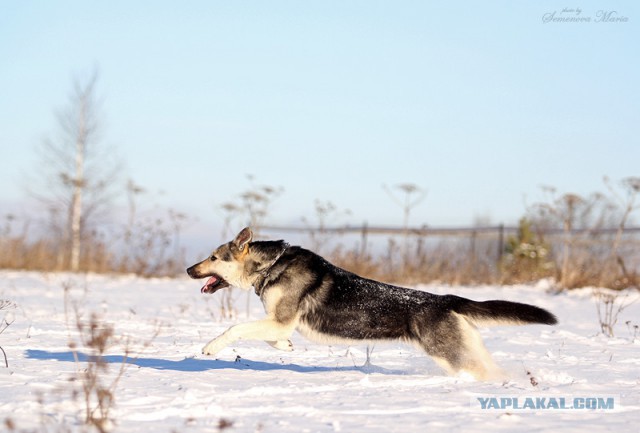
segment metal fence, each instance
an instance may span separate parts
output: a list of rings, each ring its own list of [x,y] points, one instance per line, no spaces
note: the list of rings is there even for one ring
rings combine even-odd
[[[328,227],[294,226],[264,226],[259,229],[272,235],[280,235],[284,237],[288,234],[307,235],[317,238],[326,238],[334,236],[349,237],[351,241],[355,240],[362,255],[366,254],[377,240],[386,238],[407,239],[429,239],[443,241],[461,242],[467,240],[467,246],[471,251],[475,251],[478,241],[495,243],[495,254],[498,261],[503,255],[507,237],[517,235],[519,227],[501,224],[492,226],[452,227],[434,227],[426,226],[405,228],[385,226],[372,226],[365,224],[358,226],[351,225]],[[605,228],[578,228],[570,230],[565,230],[561,228],[538,228],[534,231],[552,243],[559,243],[568,236],[574,242],[583,244],[587,243],[607,245],[620,231],[627,249],[638,251],[640,244],[640,227],[626,227],[622,229],[614,227]]]

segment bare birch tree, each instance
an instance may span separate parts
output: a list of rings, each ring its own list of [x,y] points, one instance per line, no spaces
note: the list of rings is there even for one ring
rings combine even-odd
[[[90,220],[97,217],[100,213],[113,198],[113,187],[119,171],[119,164],[114,158],[112,150],[102,145],[100,139],[100,107],[96,94],[97,74],[95,73],[85,83],[75,79],[66,107],[55,115],[60,132],[55,139],[50,138],[44,141],[41,149],[42,165],[44,172],[43,178],[46,183],[42,189],[34,194],[39,200],[47,205],[51,215],[59,220],[51,225],[59,227],[61,244],[58,267],[67,267],[74,272],[80,269],[83,245],[83,237]]]

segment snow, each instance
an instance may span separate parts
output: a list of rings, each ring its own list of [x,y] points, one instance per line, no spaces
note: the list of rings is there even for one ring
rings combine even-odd
[[[261,342],[241,342],[223,350],[214,358],[201,355],[199,350],[212,338],[234,323],[247,320],[245,309],[247,294],[235,291],[239,318],[219,320],[220,293],[204,296],[199,290],[202,282],[186,279],[144,279],[132,276],[52,274],[0,271],[0,298],[16,302],[17,308],[0,311],[12,323],[0,336],[0,344],[7,353],[9,369],[0,357],[0,427],[10,417],[19,431],[31,430],[58,431],[59,426],[82,432],[83,398],[73,396],[80,383],[69,380],[85,368],[90,350],[79,345],[78,363],[69,347],[70,339],[79,342],[75,310],[86,320],[92,311],[113,327],[120,342],[109,348],[106,358],[110,368],[103,376],[106,384],[116,379],[122,363],[127,339],[130,352],[123,374],[114,390],[113,432],[218,432],[221,418],[231,422],[230,432],[423,432],[431,430],[472,432],[551,431],[601,431],[636,432],[640,413],[640,334],[634,326],[640,325],[640,301],[621,311],[613,339],[601,335],[592,288],[554,294],[544,281],[536,285],[463,287],[431,285],[417,287],[438,294],[450,293],[478,300],[503,299],[534,304],[554,312],[560,320],[559,326],[489,327],[480,331],[488,348],[510,379],[503,382],[478,382],[465,375],[450,378],[429,358],[415,348],[399,343],[377,344],[366,366],[366,346],[327,346],[311,343],[298,334],[293,335],[294,352],[280,352]],[[494,396],[551,397],[616,396],[616,409],[596,411],[552,411],[480,410],[474,399]],[[252,292],[248,309],[253,320],[264,316],[259,300]],[[640,296],[630,291],[625,303]]]

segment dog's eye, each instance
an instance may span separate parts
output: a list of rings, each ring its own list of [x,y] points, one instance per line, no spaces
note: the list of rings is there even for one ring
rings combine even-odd
[[[217,257],[214,255],[213,254],[210,258],[211,261],[213,261],[217,260]]]

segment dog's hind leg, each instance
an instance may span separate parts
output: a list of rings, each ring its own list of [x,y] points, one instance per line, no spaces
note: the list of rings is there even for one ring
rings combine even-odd
[[[464,360],[462,370],[469,372],[476,378],[480,380],[490,380],[505,379],[507,375],[495,363],[491,355],[483,343],[482,338],[477,328],[463,316],[453,313],[452,314],[458,318],[463,337],[464,344],[463,355]]]
[[[412,328],[413,340],[442,367],[450,374],[456,374],[462,372],[468,372],[479,380],[486,380],[503,376],[495,364],[483,343],[480,335],[476,328],[465,319],[454,312],[450,312],[435,325],[425,320],[420,320],[420,314],[412,321]]]

